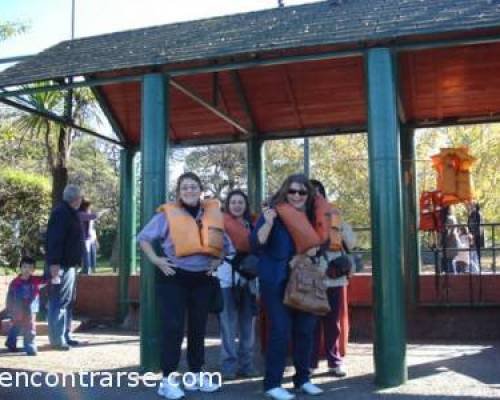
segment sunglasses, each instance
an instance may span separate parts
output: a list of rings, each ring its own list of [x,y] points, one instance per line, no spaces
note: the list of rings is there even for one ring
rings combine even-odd
[[[305,190],[301,190],[289,189],[288,192],[288,194],[292,195],[299,194],[300,196],[304,196],[308,194],[309,193]]]

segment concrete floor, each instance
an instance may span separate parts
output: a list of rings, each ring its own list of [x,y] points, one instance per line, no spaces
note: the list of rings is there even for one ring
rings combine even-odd
[[[39,356],[29,357],[21,353],[0,352],[0,400],[75,400],[94,399],[98,400],[147,399],[161,398],[156,394],[156,389],[140,385],[136,387],[126,387],[127,378],[121,377],[121,388],[116,387],[118,372],[133,372],[138,370],[139,350],[139,340],[138,335],[95,329],[89,332],[74,335],[84,344],[67,352],[59,352],[48,349],[46,336],[37,338],[39,346]],[[349,371],[348,378],[339,379],[328,376],[324,362],[311,379],[325,390],[325,394],[319,398],[354,399],[401,399],[414,400],[421,399],[438,400],[500,398],[500,342],[475,344],[454,344],[448,343],[412,344],[408,346],[409,379],[407,384],[397,388],[381,390],[374,386],[372,344],[351,343],[346,361]],[[225,382],[222,390],[213,394],[188,393],[186,399],[262,399],[262,378]],[[110,388],[109,375],[95,376],[96,387],[84,387],[76,383],[75,388],[67,377],[65,388],[62,384],[62,373],[77,373],[82,371],[105,371],[113,374],[115,388]],[[207,340],[207,371],[216,371],[219,351],[219,339],[212,338]],[[24,387],[25,377],[38,371],[43,375],[35,377],[35,384],[47,378],[52,385],[57,378],[60,384],[56,387]],[[9,375],[25,371],[26,375],[18,374],[20,381],[9,388]],[[291,379],[293,368],[289,367],[286,372],[285,387],[292,388]],[[257,365],[262,366],[262,360],[259,353],[256,357]],[[299,400],[308,396],[298,395]],[[185,365],[182,361],[181,369],[185,370]],[[87,374],[84,384],[89,382]]]

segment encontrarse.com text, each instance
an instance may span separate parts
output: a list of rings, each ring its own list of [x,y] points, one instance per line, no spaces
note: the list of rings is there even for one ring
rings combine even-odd
[[[158,384],[158,376],[150,372],[141,375],[137,372],[128,372],[84,371],[69,373],[44,373],[37,371],[31,372],[21,371],[9,372],[5,371],[0,373],[0,387],[14,388],[23,387],[91,387],[111,388],[124,387],[134,388],[142,384],[147,387],[156,387]],[[220,373],[201,372],[197,373],[188,372],[181,375],[173,373],[166,377],[171,385],[181,385],[189,388],[197,385],[197,382],[208,379],[211,384],[222,385],[222,377]]]

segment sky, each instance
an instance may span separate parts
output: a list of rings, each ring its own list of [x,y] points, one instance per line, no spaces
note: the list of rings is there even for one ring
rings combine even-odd
[[[177,22],[272,8],[278,7],[278,0],[75,0],[75,38],[97,35],[106,33]],[[0,59],[14,56],[35,54],[50,46],[71,38],[71,10],[72,0],[0,0],[0,21],[22,22],[29,26],[28,32],[0,43]],[[284,0],[285,6],[289,6],[315,2],[319,0]]]

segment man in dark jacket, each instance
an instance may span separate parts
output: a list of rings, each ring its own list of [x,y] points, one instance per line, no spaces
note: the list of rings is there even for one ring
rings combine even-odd
[[[49,219],[47,231],[47,263],[53,280],[49,294],[48,324],[49,330],[49,339],[52,346],[57,349],[69,350],[71,345],[79,344],[70,338],[70,331],[72,314],[71,310],[73,298],[75,293],[76,269],[81,263],[83,240],[83,234],[78,214],[78,210],[82,200],[81,192],[78,186],[68,184],[63,193],[63,202],[53,209]]]

